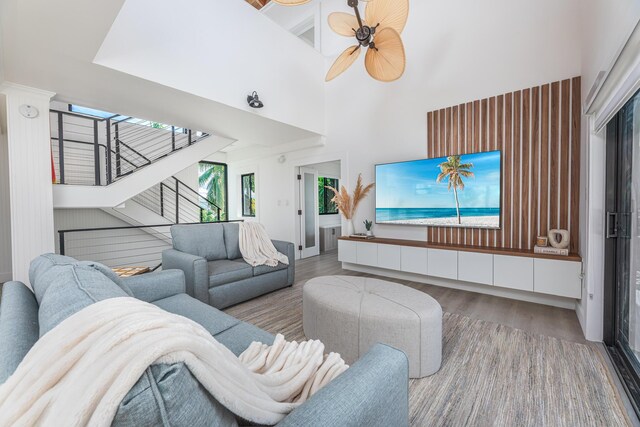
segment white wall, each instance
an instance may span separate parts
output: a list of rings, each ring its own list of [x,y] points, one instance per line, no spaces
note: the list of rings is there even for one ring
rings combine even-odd
[[[586,99],[600,72],[608,70],[613,64],[615,58],[623,47],[638,21],[640,14],[640,2],[633,0],[583,0],[581,7],[581,25],[582,51],[581,66],[582,70],[583,100]]]
[[[0,283],[11,280],[11,234],[9,184],[8,159],[8,148],[6,134],[6,116],[5,97],[0,94]]]
[[[342,183],[351,189],[359,172],[366,183],[374,181],[374,164],[426,157],[426,113],[435,109],[544,83],[580,75],[579,0],[546,0],[535,2],[516,2],[505,0],[470,2],[457,0],[447,2],[431,1],[413,1],[407,25],[403,34],[407,59],[406,72],[400,80],[392,83],[380,83],[370,78],[366,72],[361,58],[341,76],[325,85],[326,97],[326,144],[322,147],[289,154],[284,165],[277,162],[278,153],[258,159],[251,158],[237,164],[253,164],[260,170],[259,181],[260,218],[274,238],[295,239],[294,205],[284,206],[282,200],[293,200],[295,192],[292,179],[295,166],[342,158]],[[349,10],[343,0],[325,0],[322,4],[322,48],[327,57],[325,71],[329,67],[337,54],[351,43],[350,39],[333,34],[325,23],[328,12]],[[376,236],[421,239],[426,238],[426,228],[377,225],[375,229]],[[374,197],[370,196],[361,205],[354,221],[357,229],[364,219],[374,217]]]
[[[294,7],[290,7],[271,2],[259,11],[275,22],[295,35],[299,37],[306,31],[312,32],[314,40],[311,44],[316,50],[321,50],[320,42],[321,36],[320,29],[321,25],[320,18],[320,14],[321,2],[318,0]]]
[[[95,59],[95,63],[231,106],[307,130],[320,133],[324,130],[323,58],[319,53],[243,1],[233,0],[195,0],[188,3],[188,7],[177,7],[175,2],[168,0],[144,0],[124,3]],[[256,89],[266,105],[262,110],[250,109],[245,97]]]
[[[587,340],[601,341],[603,336],[604,251],[604,207],[605,185],[605,145],[604,132],[593,133],[592,117],[583,117],[583,133],[581,167],[581,251],[584,265],[583,298],[575,308]],[[608,71],[640,18],[640,2],[633,0],[587,0],[582,3],[581,12],[582,25],[581,29],[582,49],[581,67],[582,71],[582,93],[583,103],[587,101],[600,73]]]
[[[198,191],[199,187],[199,163],[196,163],[173,175],[178,179],[186,184],[194,190]]]
[[[260,173],[260,167],[258,163],[254,162],[245,163],[240,161],[238,164],[228,164],[228,186],[229,220],[238,220],[243,219],[249,221],[254,221],[261,222],[262,206],[262,197],[260,197],[260,190],[263,184],[263,179]],[[255,217],[244,217],[242,213],[242,197],[241,176],[250,173],[255,174],[256,204],[256,213]],[[270,191],[269,194],[272,196],[279,196]]]

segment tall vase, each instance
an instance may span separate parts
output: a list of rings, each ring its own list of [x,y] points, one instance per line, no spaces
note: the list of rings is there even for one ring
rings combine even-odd
[[[351,219],[346,219],[347,224],[346,229],[346,231],[342,234],[345,236],[350,236],[350,235],[354,234],[354,227],[353,220]]]

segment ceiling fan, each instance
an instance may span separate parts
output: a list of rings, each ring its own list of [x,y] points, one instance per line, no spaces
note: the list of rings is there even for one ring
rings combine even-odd
[[[379,81],[388,82],[396,80],[402,76],[405,69],[406,59],[403,43],[400,36],[405,26],[408,17],[409,7],[409,0],[361,0],[367,1],[364,20],[361,16],[358,8],[359,0],[347,0],[348,6],[353,8],[355,15],[342,12],[331,13],[328,17],[328,22],[333,31],[343,36],[356,38],[357,44],[349,47],[340,54],[327,73],[325,80],[329,82],[348,69],[355,61],[359,57],[361,48],[368,48],[365,58],[365,67],[370,76]],[[272,0],[277,3],[292,6],[306,3],[310,0]]]

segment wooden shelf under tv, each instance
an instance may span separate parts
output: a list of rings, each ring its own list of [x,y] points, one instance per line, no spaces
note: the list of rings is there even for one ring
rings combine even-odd
[[[464,245],[457,245],[426,242],[427,241],[408,240],[376,237],[367,239],[353,238],[346,236],[341,236],[339,240],[353,241],[357,242],[383,244],[416,247],[472,252],[524,257],[570,261],[575,261],[582,262],[581,256],[576,253],[571,253],[567,256],[558,255],[540,254],[534,253],[533,250],[513,249]]]

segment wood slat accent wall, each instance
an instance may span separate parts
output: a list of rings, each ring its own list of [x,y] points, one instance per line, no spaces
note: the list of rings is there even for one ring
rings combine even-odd
[[[579,241],[580,135],[581,114],[580,107],[580,76],[574,78],[441,109],[427,113],[427,144],[428,158],[497,150],[502,150],[502,191],[501,230],[464,229],[448,227],[428,227],[427,238],[428,242],[516,249],[533,249],[537,235],[547,235],[548,229],[556,228],[569,229],[571,236],[570,252],[578,252]]]

